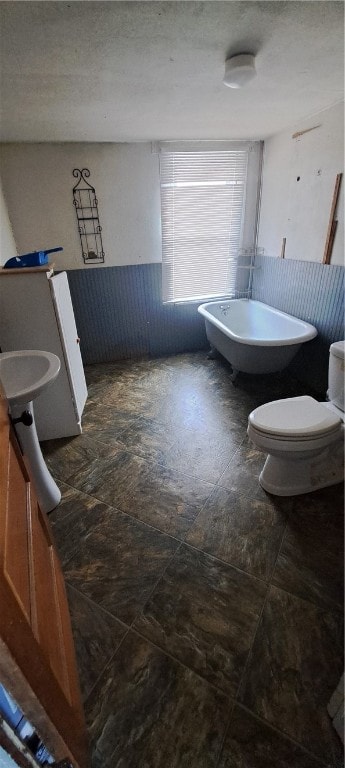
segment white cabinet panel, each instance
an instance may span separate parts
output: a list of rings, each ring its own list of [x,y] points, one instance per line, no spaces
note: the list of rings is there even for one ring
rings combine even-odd
[[[82,361],[80,352],[78,336],[68,282],[67,275],[63,272],[53,277],[49,280],[55,311],[58,326],[65,358],[67,371],[70,381],[72,393],[76,410],[77,419],[80,419],[87,396],[87,391]]]
[[[57,380],[38,397],[34,404],[36,425],[39,439],[44,440],[81,434],[81,417],[87,394],[85,379],[79,347],[72,303],[66,272],[52,277],[46,270],[29,271],[19,270],[0,271],[0,345],[3,352],[21,349],[39,349],[53,352],[60,358],[61,368]]]

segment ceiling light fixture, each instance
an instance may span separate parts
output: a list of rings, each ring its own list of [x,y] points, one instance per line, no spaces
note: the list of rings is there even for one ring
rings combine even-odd
[[[226,86],[233,88],[241,88],[251,81],[256,76],[255,61],[255,57],[250,54],[238,54],[240,55],[233,56],[227,59],[225,63],[225,72],[223,82]]]

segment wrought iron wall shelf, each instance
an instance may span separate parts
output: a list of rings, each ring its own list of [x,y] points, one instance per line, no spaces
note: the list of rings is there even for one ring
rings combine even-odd
[[[78,180],[73,189],[73,202],[76,212],[78,229],[84,263],[90,264],[97,263],[104,263],[105,257],[102,240],[102,228],[100,224],[98,210],[98,202],[95,189],[87,180],[90,176],[90,172],[87,168],[81,169],[74,168],[73,175]],[[91,224],[86,224],[86,222],[94,222]]]

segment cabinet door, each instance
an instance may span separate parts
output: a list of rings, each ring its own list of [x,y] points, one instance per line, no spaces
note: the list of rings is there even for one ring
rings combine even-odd
[[[79,422],[87,396],[87,391],[84,372],[79,345],[79,341],[66,271],[52,277],[49,281],[58,325],[65,358],[67,371],[70,381],[72,393],[76,409],[77,419]]]
[[[85,768],[88,764],[85,729],[66,594],[61,569],[47,517],[41,512],[16,439],[8,418],[7,403],[0,393],[0,606],[0,679],[37,731],[56,760],[69,759],[75,768]]]

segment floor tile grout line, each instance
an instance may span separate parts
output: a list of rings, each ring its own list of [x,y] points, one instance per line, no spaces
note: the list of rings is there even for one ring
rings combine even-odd
[[[91,438],[87,437],[98,445],[111,448],[118,447],[120,452],[126,453],[155,467],[157,466],[168,471],[174,472],[192,480],[199,481],[205,484],[213,486],[206,500],[207,501],[215,488],[222,488],[228,492],[232,492],[232,489],[220,483],[221,477],[227,469],[231,461],[229,463],[216,481],[206,480],[200,476],[195,474],[189,474],[168,466],[165,462],[145,457],[128,448],[123,444],[116,445],[102,442],[93,437]],[[54,468],[50,466],[50,470],[57,482],[62,482],[66,484],[70,484],[66,480],[61,477],[58,472],[55,473]],[[80,466],[76,472],[68,477],[71,477],[84,468],[89,462],[86,460]],[[254,496],[250,495],[246,496],[241,494],[245,498],[261,501]],[[85,491],[81,491],[75,486],[70,486],[81,493],[85,493]],[[187,502],[185,502],[190,506],[195,506]],[[49,456],[46,460],[49,465]]]
[[[71,590],[77,593],[87,602],[91,605],[99,610],[104,613],[112,619],[119,623],[126,630],[130,629],[130,625],[125,622],[113,614],[107,609],[101,605],[97,603],[80,589],[79,589],[72,583],[66,579],[66,583]]]
[[[208,496],[198,510],[198,511],[188,530],[185,534],[185,538],[183,539],[183,543],[187,545],[192,547],[194,549],[198,549],[197,547],[193,547],[193,545],[189,545],[186,541],[186,537],[189,535],[197,521],[200,515],[205,509],[212,495],[216,490],[217,486],[215,484]]]
[[[248,653],[248,654],[242,673],[240,682],[237,691],[235,699],[238,703],[242,685],[243,683],[247,672],[251,657],[252,652],[257,634],[259,630],[268,599],[269,594],[271,586],[272,575],[274,571],[275,565],[279,556],[285,531],[288,524],[288,520],[287,519],[281,538],[280,543],[272,570],[271,575],[271,579],[267,583],[267,588],[261,611]]]
[[[215,766],[215,768],[218,768],[221,759],[224,746],[232,721],[235,708],[236,704],[236,701],[232,701],[230,706],[229,709],[229,713],[226,724],[218,755]]]
[[[275,560],[274,565],[272,569],[271,578],[270,584],[272,585],[272,582],[274,575],[277,563],[282,550],[285,539],[289,525],[290,520],[291,516],[293,513],[293,504],[295,497],[291,497],[292,499],[292,503],[290,511],[287,512],[287,519],[282,536],[280,544],[279,551]]]
[[[104,667],[108,666],[110,661],[118,651],[123,641],[130,631],[132,631],[165,655],[188,671],[195,675],[207,685],[211,686],[214,690],[223,695],[235,704],[235,698],[222,688],[216,685],[204,677],[196,670],[189,666],[162,647],[134,626],[139,617],[142,616],[144,609],[162,580],[167,570],[177,556],[180,550],[184,546],[184,542],[180,542],[180,546],[175,551],[169,560],[144,603],[130,624],[126,624],[114,614],[100,606],[69,582],[67,581],[69,587],[79,594],[90,603],[103,611],[113,619],[117,621],[127,630],[124,635],[115,651]]]
[[[127,517],[134,522],[144,526],[163,536],[167,537],[178,543],[178,550],[182,545],[205,555],[215,561],[230,568],[243,575],[266,585],[270,583],[267,579],[262,578],[241,568],[237,565],[224,560],[209,552],[189,543],[186,539],[177,538],[177,536],[157,528],[151,524],[136,517],[118,507],[115,507],[104,502],[95,497],[80,491],[74,487],[69,486],[80,493],[88,496],[94,500],[103,504],[111,510],[119,513]],[[187,536],[192,528],[195,521],[192,522],[191,526],[185,534]],[[207,500],[200,509],[200,512],[204,510]],[[72,555],[65,564],[69,563],[73,555]],[[95,529],[98,528],[101,523],[95,525]],[[195,519],[196,520],[199,515],[199,511]],[[65,520],[70,516],[66,515]],[[54,528],[57,524],[59,523],[54,523]]]
[[[229,703],[230,717],[235,705],[234,698],[204,678],[197,672],[189,667],[156,644],[150,640],[133,626],[131,626],[114,654],[113,653],[112,660],[113,660],[123,642],[130,632],[139,637],[154,648],[164,656],[186,671],[195,676],[206,686],[212,688],[218,695],[222,695]],[[221,749],[219,752],[219,758],[216,763],[215,768],[217,767],[221,754]],[[116,751],[116,747],[114,751],[111,755],[110,760]],[[106,672],[104,668],[103,673]]]
[[[100,606],[87,596],[79,589],[75,587],[67,578],[67,584],[84,597],[91,603],[99,608],[112,618],[119,622],[128,630],[135,631],[138,635],[151,644],[163,653],[197,676],[206,683],[210,685],[215,690],[229,697],[229,694],[223,688],[219,687],[204,677],[196,670],[186,664],[148,637],[134,625],[142,615],[145,608],[164,576],[168,568],[170,567],[180,551],[183,547],[194,550],[195,548],[181,541],[169,560],[156,582],[142,606],[130,624],[126,624],[123,620],[119,619],[117,615]],[[237,571],[238,569],[200,550],[195,550],[205,556]],[[243,571],[238,571],[243,575],[247,576],[250,578],[256,578]],[[231,696],[231,697],[235,703],[237,697]],[[270,586],[265,582],[262,582],[268,587]]]
[[[225,468],[221,473],[219,478],[215,481],[206,480],[199,476],[183,472],[174,468],[170,468],[162,461],[146,457],[139,454],[127,447],[124,443],[117,446],[116,442],[125,431],[130,427],[126,426],[123,430],[121,430],[115,438],[115,444],[108,442],[104,442],[93,436],[89,436],[87,430],[82,433],[85,437],[99,445],[110,447],[118,447],[125,452],[151,464],[160,466],[173,472],[176,472],[189,478],[195,479],[207,484],[217,486],[222,476],[232,461],[235,455],[245,440],[245,436],[241,439],[236,447],[233,455],[227,464]],[[134,422],[146,417],[138,416],[133,418],[131,426]],[[87,462],[87,460],[78,468],[82,469]],[[169,451],[173,448],[177,441],[174,441]],[[47,461],[49,462],[49,457],[47,457]],[[151,421],[155,421],[154,417]],[[164,426],[164,422],[160,422]],[[60,478],[63,483],[64,481]]]
[[[216,487],[218,481],[214,481],[206,480],[202,477],[185,472],[169,467],[162,461],[147,458],[135,453],[129,449],[128,450],[124,445],[125,451],[155,466],[159,466],[169,471],[174,472],[188,478],[200,481],[201,482]],[[177,441],[175,441],[169,449],[169,451],[172,449]]]
[[[128,630],[132,630],[142,637],[171,658],[176,661],[210,685],[216,690],[227,696],[229,695],[223,688],[219,687],[212,683],[204,677],[193,668],[189,666],[160,646],[135,627],[135,623],[143,613],[144,609],[162,580],[167,570],[183,547],[199,552],[205,556],[219,563],[235,570],[245,576],[256,579],[252,575],[238,569],[233,566],[218,559],[201,550],[197,550],[184,542],[180,541],[178,546],[160,575],[150,593],[134,618],[130,624],[127,624],[115,614],[100,606],[82,592],[84,591],[77,588],[66,578],[68,585],[85,598],[92,604],[100,608],[113,619],[117,621]],[[68,565],[73,556],[67,562]],[[265,585],[269,586],[265,581]],[[236,697],[232,698],[236,701]]]
[[[163,429],[171,428],[175,426],[171,420],[165,421],[154,415],[148,415],[145,413],[135,416],[130,416],[131,411],[128,411],[129,421],[133,421],[146,420]],[[235,452],[239,449],[246,438],[246,431],[247,423],[241,423],[240,421],[236,421],[236,427],[245,433],[243,437],[236,439],[236,447]],[[174,429],[174,433],[181,437],[181,433],[189,432],[193,433],[198,430],[190,426],[185,426],[179,425]],[[211,432],[213,437],[215,438],[219,437],[219,427],[213,426],[210,430],[209,426],[200,434],[206,438]],[[114,410],[114,406],[99,403],[110,409]],[[129,428],[127,425],[124,429],[121,429],[121,434]],[[87,427],[83,434],[88,435]],[[118,409],[121,413],[123,413],[122,409]],[[230,424],[230,429],[233,427]]]
[[[272,585],[272,580],[276,565],[281,552],[286,531],[289,523],[290,513],[291,512],[288,512],[286,522],[283,530],[281,535],[280,544],[278,548],[277,554],[275,558],[271,573],[269,584]]]
[[[219,488],[229,493],[236,495],[236,499],[242,499],[245,501],[252,501],[260,503],[269,509],[271,509],[270,504],[253,496],[244,496],[244,495],[228,489],[223,486],[216,485],[215,487],[198,512],[189,529],[186,534],[187,537],[192,532],[194,527],[197,523],[200,516],[211,498],[212,494],[216,492]],[[222,559],[202,548],[192,544],[184,539],[184,543],[197,550],[209,555],[220,562],[230,565],[240,571],[251,576],[265,583],[270,583],[270,579],[272,576],[276,563],[276,558],[270,572],[270,578],[266,579],[250,572],[240,568],[239,566]],[[284,536],[288,521],[284,524],[284,529],[281,535]],[[281,540],[280,542],[279,549],[281,545]]]
[[[95,689],[100,680],[105,673],[107,668],[111,665],[115,657],[118,653],[123,643],[132,629],[128,626],[127,629],[120,641],[116,649],[108,660],[101,672],[98,676],[83,704],[83,708],[86,709],[86,705],[89,700],[92,696]]]
[[[60,481],[79,494],[84,495],[116,512],[119,512],[134,521],[164,536],[167,536],[177,542],[206,555],[216,561],[232,568],[244,575],[279,589],[292,596],[305,601],[321,610],[330,612],[334,612],[342,616],[343,614],[342,610],[332,605],[322,605],[306,597],[303,597],[295,592],[289,590],[285,587],[273,583],[274,570],[282,547],[288,523],[286,523],[282,536],[280,547],[273,566],[269,579],[265,579],[241,568],[237,565],[222,559],[210,552],[190,543],[184,538],[177,538],[177,536],[162,530],[132,515],[128,512],[102,501],[98,498],[82,491],[75,487],[70,485],[64,481]],[[186,537],[192,530],[215,488],[214,488],[198,512],[189,529],[185,533]],[[73,553],[64,564],[65,568],[69,563],[73,556]],[[70,515],[74,513],[73,509],[69,514],[64,516],[63,520],[68,519]],[[241,497],[250,500],[258,500],[253,497]],[[55,521],[52,525],[55,527],[61,521]]]
[[[287,588],[274,583],[272,579],[269,584],[270,588],[275,588],[273,589],[279,590],[290,596],[308,604],[308,605],[312,606],[321,612],[330,613],[334,613],[340,618],[344,618],[344,613],[341,609],[331,605],[326,606],[315,602],[309,598],[300,595],[287,589]]]
[[[167,653],[161,648],[135,629],[134,625],[137,620],[142,614],[146,606],[167,570],[183,545],[183,542],[180,542],[179,545],[173,553],[159,577],[152,588],[145,601],[129,625],[126,624],[108,611],[106,613],[121,623],[127,630],[119,645],[114,653],[111,657],[112,660],[119,649],[119,648],[129,631],[133,631],[152,645],[175,661],[179,662],[183,666],[191,672],[195,671],[186,665],[182,664],[178,659]],[[84,597],[83,592],[73,587],[76,591]],[[99,605],[89,598],[88,601],[95,605]],[[200,675],[197,676],[204,680]],[[70,582],[66,582],[71,586]],[[97,606],[103,609],[102,606]],[[107,667],[109,662],[108,661],[106,665]],[[104,672],[105,668],[101,671]],[[219,690],[215,685],[214,687]],[[98,680],[100,676],[96,679]]]
[[[272,730],[282,737],[296,746],[306,753],[306,754],[314,759],[316,759],[320,766],[320,768],[331,768],[330,764],[311,751],[302,744],[285,732],[272,723],[256,713],[245,705],[238,701],[236,701],[234,706],[240,707],[242,709],[265,726]]]
[[[332,605],[322,605],[307,597],[303,597],[295,592],[293,592],[282,586],[274,583],[274,576],[279,556],[280,556],[285,541],[291,516],[295,515],[294,510],[294,505],[292,505],[292,509],[287,514],[288,519],[284,530],[279,551],[274,564],[271,575],[270,586],[275,588],[280,589],[286,593],[306,602],[316,607],[320,610],[323,610],[327,612],[334,612],[340,616],[344,616],[344,611],[339,607]],[[299,497],[292,497],[293,501]]]
[[[176,558],[183,547],[189,548],[189,545],[182,541],[176,550],[160,576],[146,601],[129,627],[130,629],[159,650],[167,656],[197,676],[207,684],[211,686],[215,690],[227,697],[235,704],[236,699],[222,688],[213,683],[192,667],[190,667],[185,663],[147,636],[134,625],[143,614],[145,607],[158,587],[166,572]],[[214,558],[206,553],[200,552],[208,557]],[[191,549],[195,549],[192,546]]]
[[[177,542],[177,546],[175,551],[153,590],[154,591],[165,571],[182,547],[189,549],[202,554],[218,563],[234,570],[244,576],[257,581],[268,587],[272,587],[279,590],[292,597],[305,602],[312,606],[318,610],[328,613],[334,613],[342,617],[343,613],[340,609],[330,605],[322,605],[287,589],[287,588],[274,584],[272,580],[267,580],[242,569],[237,565],[222,559],[209,552],[189,543],[188,541],[177,538],[160,530],[155,528],[149,524],[134,517],[129,514],[109,505],[105,505],[115,512],[119,512],[134,521],[144,525],[158,533],[168,537]],[[98,604],[75,587],[72,583],[68,581],[69,586],[74,590],[80,593],[89,602],[99,607],[112,618],[114,618],[126,627],[131,628],[132,624],[138,617],[139,613],[129,626],[117,616]],[[68,566],[75,553],[73,553],[64,564],[64,569]],[[98,528],[101,523],[94,527]],[[254,642],[254,639],[250,649],[251,650]]]
[[[86,433],[82,433],[91,441],[93,441],[98,445],[111,449],[113,447],[119,447],[119,452],[127,453],[153,467],[159,466],[168,471],[173,472],[184,477],[202,482],[203,484],[212,486],[212,491],[215,486],[216,488],[216,483],[208,481],[194,475],[191,475],[172,468],[170,469],[165,465],[153,459],[149,459],[134,453],[126,448],[124,445],[116,446],[112,446],[111,444],[102,442],[93,437],[91,439]],[[71,477],[84,468],[91,460],[86,459],[75,472],[68,476]],[[55,474],[54,470],[51,466],[51,472],[59,482],[67,482],[60,477],[58,477],[58,473]],[[49,457],[45,460],[49,463]]]
[[[103,611],[113,619],[115,619],[124,627],[125,631],[116,648],[110,656],[98,676],[91,688],[87,696],[83,702],[83,709],[86,705],[86,703],[89,699],[98,682],[104,673],[106,669],[114,658],[118,651],[122,643],[127,636],[130,630],[130,627],[97,604],[68,582],[66,582],[70,588],[72,588],[76,593],[80,595],[90,603]],[[79,668],[78,673],[79,675]],[[77,666],[78,669],[78,663]]]
[[[235,699],[236,703],[240,702],[239,701],[239,695],[241,691],[241,686],[244,681],[250,661],[251,655],[255,641],[262,619],[264,611],[268,598],[270,588],[270,584],[268,581],[266,592],[260,612],[258,618],[257,623],[248,652],[247,658],[243,668],[239,684],[236,692]]]
[[[134,521],[176,541],[178,545],[172,558],[172,560],[182,546],[205,555],[220,564],[226,566],[251,579],[254,579],[266,586],[281,590],[286,594],[293,597],[306,602],[321,611],[329,613],[335,613],[341,617],[344,615],[341,609],[331,605],[322,605],[291,591],[284,587],[273,583],[274,565],[271,574],[270,579],[264,579],[250,572],[240,568],[239,566],[220,558],[206,550],[200,548],[190,543],[184,539],[179,539],[171,534],[166,533],[118,508],[108,505],[100,501],[112,511],[119,512]],[[103,610],[118,621],[123,622],[115,615],[105,609],[101,606]],[[68,566],[75,553],[73,553],[64,564],[64,569]],[[197,520],[196,517],[187,533],[188,534]],[[283,538],[288,524],[287,522],[282,536]],[[275,562],[276,563],[280,553],[279,550]],[[69,581],[68,584],[78,591]],[[90,598],[86,598],[97,606]],[[95,526],[96,530],[101,523]],[[98,501],[95,497],[89,497]],[[70,516],[67,514],[64,520]],[[282,545],[281,540],[280,550]],[[253,642],[250,649],[252,649]]]
[[[85,706],[100,679],[113,661],[115,656],[119,653],[121,647],[128,635],[131,632],[142,639],[142,640],[175,663],[178,666],[189,672],[192,676],[196,676],[204,685],[209,687],[217,693],[221,695],[230,702],[230,705],[235,706],[235,699],[229,693],[218,687],[213,683],[205,678],[195,670],[189,667],[179,659],[175,657],[156,643],[147,637],[134,626],[134,623],[137,617],[136,617],[130,626],[125,625],[126,627],[126,631],[115,651],[108,660],[93,686],[92,687],[84,703]],[[115,617],[111,614],[112,618]],[[83,593],[81,593],[84,598]]]
[[[192,544],[185,540],[180,542],[185,546],[210,558],[220,564],[227,566],[232,569],[241,574],[260,583],[265,585],[269,585],[269,581],[239,567],[239,566],[224,560],[217,556]]]
[[[157,420],[156,416],[149,416],[151,417],[146,417],[153,421],[157,422],[163,426],[167,423],[162,421],[158,418]],[[93,407],[97,408],[97,405],[102,405],[110,409],[111,409],[112,406],[105,403],[100,402],[100,403],[95,402],[95,406]],[[145,418],[145,416],[146,415],[141,413],[139,416],[133,416],[133,421],[137,420],[135,419]],[[244,438],[242,438],[239,442],[237,449],[242,443]],[[125,427],[121,432],[121,433],[124,431],[129,427]],[[243,425],[243,428],[245,431],[245,425]],[[238,426],[242,426],[241,424],[238,424]],[[193,429],[191,428],[185,427],[188,429]],[[127,413],[130,415],[130,412]],[[147,396],[149,393],[148,391]],[[217,430],[214,431],[217,432]],[[87,434],[87,432],[84,433]]]
[[[131,626],[128,630],[134,633],[148,644],[153,646],[158,651],[184,669],[192,675],[197,677],[205,686],[209,686],[214,691],[221,695],[235,705],[235,700],[233,696],[204,677],[196,670],[190,667],[189,666],[153,641],[147,637],[139,630],[135,626]]]
[[[176,424],[172,418],[165,418],[161,416],[161,410],[154,412],[150,411],[150,405],[151,401],[148,399],[149,393],[146,393],[147,397],[146,403],[141,402],[140,407],[146,409],[135,415],[130,410],[126,411],[119,407],[116,408],[116,403],[109,404],[102,401],[96,402],[88,402],[84,409],[90,411],[90,416],[100,406],[104,407],[116,413],[120,413],[128,416],[128,421],[139,419],[146,420],[155,424],[159,427],[168,428],[166,427],[175,428],[175,433],[179,435],[182,431],[195,432],[197,428],[192,425],[180,423]],[[244,437],[239,441],[238,448],[242,441],[246,437],[247,420],[247,415],[239,417],[231,414],[229,427],[235,427],[239,430],[244,432]],[[220,436],[220,428],[214,421],[210,423],[207,421],[201,433],[205,435],[210,434],[214,437]],[[168,393],[163,397],[169,398]],[[163,399],[160,408],[164,405]],[[85,419],[89,416],[87,412]],[[228,434],[228,429],[225,433]]]
[[[129,514],[131,513],[126,512],[119,507],[117,507],[104,501],[90,493],[84,491],[75,486],[72,486],[68,481],[64,480],[56,475],[56,479],[60,482],[68,486],[77,492],[81,494],[89,497],[107,506],[122,512],[124,514],[126,514],[132,518],[140,521],[140,518],[137,518]],[[201,512],[208,501],[211,495],[217,487],[215,483],[211,483],[208,481],[203,480],[192,475],[187,475],[184,473],[178,471],[180,470],[170,470],[172,471],[194,480],[200,480],[206,485],[211,486],[208,496],[206,497],[201,506],[192,504],[188,502],[184,502],[187,506],[198,510],[198,516],[200,510]],[[148,523],[143,523],[166,535],[173,535],[163,531]],[[147,463],[152,464],[156,467],[156,462],[151,462],[136,454],[130,454],[137,456],[135,457],[141,459]],[[79,469],[83,469],[88,462],[86,460]],[[168,468],[158,463],[158,466],[162,466],[165,470]],[[57,521],[52,524],[56,525],[58,521]],[[69,515],[64,516],[67,518]],[[129,453],[129,451],[123,451]],[[73,475],[69,476],[72,477]],[[58,507],[54,508],[57,509]]]
[[[142,416],[136,416],[129,419],[129,423],[122,429],[120,429],[118,434],[113,438],[117,441],[123,433],[127,431],[134,423],[140,421],[142,418]],[[112,447],[112,442],[105,442],[96,438],[93,434],[89,435],[88,428],[83,428],[82,434],[90,440],[94,440],[97,443],[103,446]],[[106,428],[106,425],[100,425],[100,429]]]
[[[177,538],[177,536],[157,528],[151,524],[136,517],[118,507],[113,506],[102,501],[96,497],[79,490],[73,486],[68,486],[82,495],[84,495],[91,499],[100,503],[107,507],[112,511],[119,513],[127,517],[131,520],[152,530],[157,533],[167,537],[178,543],[178,549],[183,545],[197,552],[200,552],[210,558],[223,565],[230,567],[241,574],[266,585],[271,582],[243,569],[238,566],[219,557],[190,543],[184,538]],[[201,508],[191,526],[185,534],[187,536],[191,530],[199,515],[207,504],[208,498]],[[65,563],[64,567],[69,563],[74,554],[72,554]],[[63,520],[68,519],[73,511],[65,516]],[[58,521],[52,525],[56,526],[60,523]],[[101,523],[98,523],[95,527],[96,530]]]
[[[90,494],[88,494],[83,491],[79,491],[76,487],[71,485],[63,479],[54,476],[58,483],[62,483],[66,486],[71,490],[77,493],[82,496],[85,496],[93,501],[113,509],[118,509],[106,504]],[[59,509],[61,502],[59,502],[59,505],[52,510],[52,511],[48,513],[48,518],[51,526],[54,528],[69,518],[72,514],[76,514],[76,510],[72,509],[69,513],[63,515],[63,517],[57,520],[50,520],[50,516],[57,510]],[[62,503],[61,510],[63,507]],[[64,501],[62,497],[62,502]]]
[[[142,616],[144,610],[158,586],[161,580],[163,579],[166,572],[176,557],[180,550],[183,545],[182,541],[173,553],[171,557],[155,583],[154,587],[153,587],[142,606],[139,610],[137,614],[131,623],[130,628],[133,629],[135,622],[138,620],[139,616]]]
[[[239,452],[246,440],[246,433],[244,436],[233,455],[229,461],[226,468],[225,469],[221,474],[216,484],[217,486],[226,487],[221,485],[220,481],[223,476],[233,462],[236,456]],[[245,432],[246,432],[246,428],[244,427]]]
[[[283,541],[286,529],[288,525],[288,518],[281,538],[280,543],[271,574],[271,578],[267,585],[267,589],[265,597],[260,615],[253,638],[245,664],[243,670],[241,678],[236,695],[235,699],[236,703],[241,704],[239,700],[239,696],[241,691],[242,684],[244,683],[246,674],[250,663],[251,656],[255,642],[262,620],[265,609],[268,602],[269,595],[272,584],[272,579],[275,567],[283,545]]]
[[[80,490],[74,486],[70,485],[64,481],[63,482],[67,485],[73,490],[82,495],[84,495],[93,500],[103,505],[112,511],[119,513],[125,516],[131,520],[152,530],[175,541],[179,544],[184,543],[184,539],[178,539],[177,536],[162,530],[145,521],[144,521],[139,518],[132,515],[128,512],[123,510],[119,507],[117,507],[101,500],[97,497]],[[65,516],[63,520],[67,519],[74,511]],[[62,520],[53,523],[54,527],[58,525]]]

